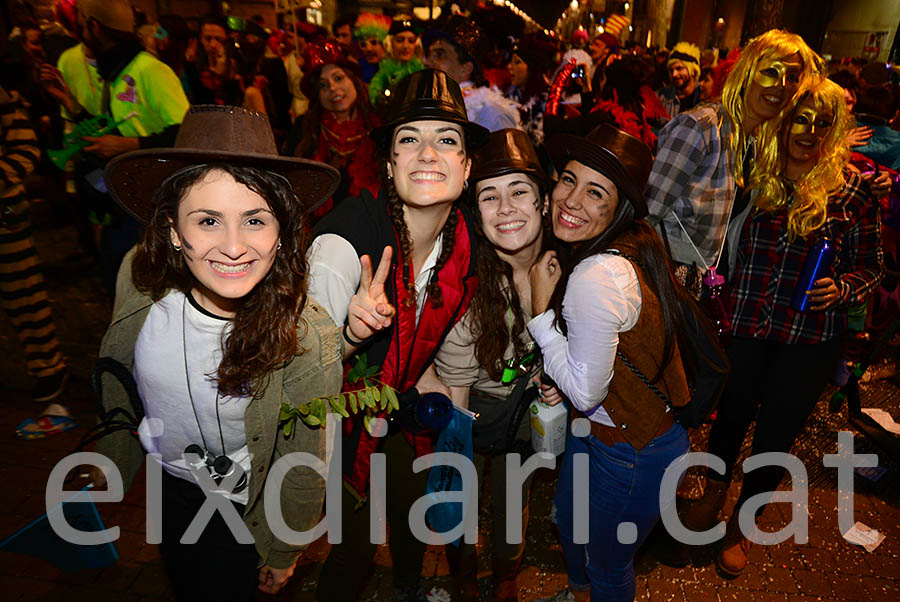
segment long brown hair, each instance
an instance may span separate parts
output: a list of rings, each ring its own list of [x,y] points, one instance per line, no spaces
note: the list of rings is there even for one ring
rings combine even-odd
[[[275,173],[252,167],[217,163],[195,166],[177,172],[162,182],[154,197],[155,210],[136,249],[132,276],[135,287],[158,301],[172,288],[188,294],[197,281],[186,265],[182,255],[173,248],[170,238],[170,228],[178,224],[178,205],[191,188],[213,170],[225,171],[236,181],[264,198],[278,221],[280,249],[268,274],[245,296],[232,321],[232,329],[223,344],[223,356],[216,375],[219,392],[231,396],[261,395],[268,383],[269,374],[303,352],[298,343],[305,333],[298,333],[298,326],[302,324],[301,313],[305,304],[308,267],[305,255],[309,242],[301,205],[287,180]]]
[[[470,321],[474,338],[474,353],[479,365],[483,367],[494,381],[500,381],[505,365],[507,348],[512,344],[514,357],[519,358],[528,353],[520,335],[525,331],[525,319],[521,301],[513,281],[512,266],[501,259],[484,233],[483,226],[477,204],[476,186],[472,185],[470,197],[476,217],[476,231],[483,243],[484,252],[479,253],[476,262],[476,273],[478,277],[478,285],[470,303],[468,317]],[[554,244],[554,239],[549,227],[549,220],[543,218],[541,250],[539,257]],[[537,190],[537,205],[539,212],[546,194],[544,187],[528,175]],[[512,324],[508,323],[507,312],[512,315]]]
[[[302,128],[302,138],[295,151],[295,155],[302,158],[311,158],[315,155],[319,142],[319,138],[321,134],[322,116],[325,110],[321,103],[319,95],[319,84],[323,69],[313,78],[312,87],[315,92],[314,97],[309,99],[310,104],[307,112],[303,119]],[[362,118],[367,130],[371,131],[373,126],[371,116],[371,108],[368,90],[365,83],[351,70],[340,67],[344,73],[353,83],[357,96],[351,112],[355,109]]]

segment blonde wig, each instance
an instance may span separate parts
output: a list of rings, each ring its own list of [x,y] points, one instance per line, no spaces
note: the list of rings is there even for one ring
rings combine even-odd
[[[786,107],[778,117],[760,125],[756,161],[750,178],[751,186],[759,191],[754,203],[757,211],[778,212],[787,208],[789,236],[791,240],[806,236],[821,226],[825,221],[828,196],[845,185],[843,169],[849,158],[850,149],[847,138],[854,124],[844,100],[843,89],[837,84],[823,77],[813,77],[800,86],[795,104]],[[792,124],[801,104],[811,98],[814,110],[833,115],[833,123],[821,141],[815,165],[795,183],[791,193],[785,185],[783,173],[787,160],[787,144]]]
[[[824,62],[798,35],[781,30],[772,29],[754,38],[748,42],[736,64],[729,74],[724,85],[721,102],[731,123],[731,131],[729,144],[734,160],[734,175],[736,184],[742,187],[744,180],[742,158],[747,143],[747,134],[740,128],[744,117],[744,97],[760,62],[773,58],[783,58],[799,53],[803,66],[801,84],[811,76],[820,73],[824,66]]]

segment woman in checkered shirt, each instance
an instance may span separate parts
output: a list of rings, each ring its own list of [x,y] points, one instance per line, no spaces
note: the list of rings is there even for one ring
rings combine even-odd
[[[834,367],[847,323],[847,305],[864,302],[875,290],[883,275],[879,207],[858,175],[846,169],[849,150],[846,138],[852,126],[841,88],[827,79],[815,78],[800,87],[796,105],[760,128],[756,165],[750,175],[752,198],[746,210],[733,221],[728,234],[735,237],[731,293],[733,340],[727,351],[733,368],[711,432],[708,451],[726,461],[726,475],[710,473],[704,498],[685,516],[685,525],[696,530],[710,528],[716,521],[746,433],[756,414],[752,454],[789,451],[815,406]],[[744,502],[758,494],[775,491],[785,472],[780,466],[764,466],[746,474],[737,506],[730,520],[717,567],[727,577],[737,577],[746,565],[750,543],[739,530],[737,516]],[[831,275],[817,279],[808,293],[808,310],[798,312],[791,307],[792,296],[811,248],[825,237],[837,248]]]

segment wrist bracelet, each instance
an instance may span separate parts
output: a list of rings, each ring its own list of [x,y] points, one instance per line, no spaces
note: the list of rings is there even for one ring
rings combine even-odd
[[[342,335],[346,342],[355,347],[359,347],[365,343],[365,341],[357,341],[352,338],[349,334],[349,324],[345,324],[342,330]]]

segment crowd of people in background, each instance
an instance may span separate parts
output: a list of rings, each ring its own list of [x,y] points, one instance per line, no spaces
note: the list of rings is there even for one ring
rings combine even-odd
[[[485,417],[475,432],[523,403],[568,404],[571,418],[587,418],[591,433],[568,437],[554,503],[569,585],[552,600],[632,600],[635,594],[633,557],[660,516],[659,487],[666,466],[690,448],[686,430],[671,416],[690,399],[691,368],[683,362],[683,308],[704,299],[724,275],[730,312],[722,342],[734,368],[712,428],[708,449],[726,461],[725,475],[709,474],[703,497],[685,510],[685,524],[699,531],[718,521],[744,436],[755,421],[754,452],[790,450],[828,381],[846,378],[845,346],[853,331],[863,330],[872,305],[896,311],[880,288],[886,269],[896,274],[900,195],[900,70],[882,62],[849,57],[823,60],[799,36],[774,29],[729,52],[682,41],[667,50],[624,41],[612,23],[595,36],[580,28],[569,39],[525,29],[525,22],[485,13],[451,14],[427,23],[404,14],[343,14],[328,29],[308,23],[266,23],[262,16],[187,19],[172,13],[152,20],[123,0],[56,0],[52,23],[17,13],[0,82],[0,303],[20,337],[35,401],[49,404],[16,432],[30,440],[77,427],[62,401],[68,375],[32,236],[29,204],[51,198],[77,228],[84,257],[98,265],[117,312],[103,347],[132,366],[149,416],[188,413],[168,407],[167,395],[188,397],[201,438],[217,425],[222,451],[250,475],[250,487],[230,494],[257,543],[232,548],[222,595],[253,591],[258,563],[260,589],[274,594],[290,576],[299,546],[282,546],[256,524],[270,457],[284,452],[268,421],[242,413],[253,392],[277,415],[272,386],[246,389],[277,374],[277,390],[307,397],[350,391],[337,374],[362,349],[396,391],[441,392]],[[369,463],[375,450],[386,452],[388,473],[397,475],[434,446],[433,436],[393,428],[381,440],[350,419],[344,429],[343,545],[333,546],[318,583],[320,600],[354,600],[373,556],[367,502]],[[388,507],[396,600],[425,600],[420,574],[424,548],[402,519],[425,488],[425,474],[389,476]],[[223,274],[244,265],[201,255],[216,223],[228,227],[235,206],[256,215],[238,243],[226,236],[208,245],[243,244],[257,254],[265,290],[222,293],[200,262]],[[793,289],[810,248],[824,236],[838,247],[832,273],[811,284],[808,310],[791,308]],[[180,456],[167,466],[165,511],[182,523],[202,501]],[[477,449],[479,475],[490,464],[497,534],[502,530],[503,452],[529,447],[526,419],[503,448]],[[493,541],[494,601],[516,600],[515,578],[525,545]],[[590,455],[590,543],[576,543],[573,456]],[[738,577],[748,563],[750,545],[733,511],[717,563],[724,576]],[[459,587],[453,599],[477,600],[475,547],[465,544],[447,550]],[[300,481],[293,483],[303,502],[284,501],[300,529],[314,525],[325,492]],[[159,350],[176,339],[185,356],[186,389],[156,390],[172,360]],[[193,593],[183,550],[173,544],[162,552],[178,595]],[[739,502],[777,487],[784,470],[770,467],[744,479]],[[188,374],[188,341],[207,372],[218,372],[219,388]],[[137,447],[120,441],[105,447],[134,473]],[[240,122],[244,138],[204,143],[203,127],[230,132]],[[143,449],[166,455],[181,442],[142,437]],[[318,451],[323,439],[315,431],[284,449]],[[224,437],[218,411],[221,393],[241,408],[229,407]],[[267,319],[293,286],[297,306]],[[223,357],[208,333],[230,333]],[[617,539],[621,520],[636,526],[628,543]],[[172,167],[151,182],[154,158]],[[524,533],[530,484],[522,483]],[[187,224],[193,204],[206,221]],[[285,208],[296,193],[305,213]],[[287,339],[254,332],[281,327]],[[193,406],[202,395],[213,414]],[[177,325],[161,317],[177,309]]]

